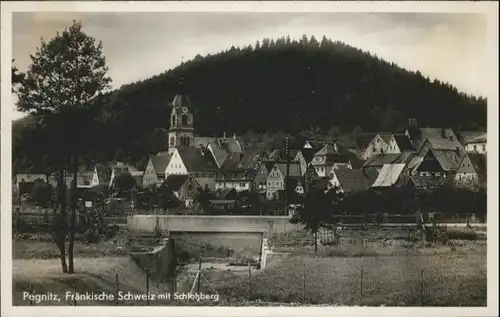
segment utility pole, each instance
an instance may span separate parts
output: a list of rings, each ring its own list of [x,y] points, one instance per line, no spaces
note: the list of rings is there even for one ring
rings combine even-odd
[[[285,139],[285,148],[286,168],[286,173],[284,181],[284,195],[285,207],[284,212],[285,210],[285,214],[287,217],[289,213],[288,210],[289,203],[288,202],[288,183],[290,164],[290,158],[289,143],[289,139],[287,136]]]

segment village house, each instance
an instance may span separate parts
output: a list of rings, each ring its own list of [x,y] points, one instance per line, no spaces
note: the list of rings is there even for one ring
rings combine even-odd
[[[375,135],[375,136],[368,144],[367,146],[362,149],[361,155],[361,159],[363,160],[367,160],[371,158],[372,156],[386,153],[392,134],[388,133],[379,133]]]
[[[236,135],[233,135],[233,138],[226,138],[225,134],[224,132],[223,138],[220,138],[210,141],[206,146],[212,155],[218,167],[218,168],[222,168],[223,165],[226,159],[233,154],[243,155],[243,151],[241,146],[237,139],[236,140]],[[203,147],[203,145],[200,146]]]
[[[217,173],[215,188],[217,190],[222,189],[233,188],[237,191],[251,190],[252,188],[254,172],[250,170],[242,170],[238,171],[221,171]]]
[[[407,168],[407,164],[401,163],[397,163],[395,164],[385,164],[382,168],[375,181],[371,187],[376,188],[402,187],[407,184],[409,180],[410,172]]]
[[[253,183],[253,189],[259,191],[257,192],[266,194],[265,193],[267,186],[267,179],[269,174],[275,163],[274,161],[270,161],[264,160],[262,161],[261,161],[257,168],[255,172]]]
[[[424,156],[428,149],[445,150],[454,150],[458,149],[463,150],[464,148],[460,142],[458,138],[452,129],[446,128],[408,128],[405,133],[410,139],[416,151],[419,155]]]
[[[154,185],[158,186],[165,181],[165,172],[167,167],[170,160],[170,155],[150,155],[143,176],[143,186],[148,188],[154,186]]]
[[[462,159],[456,172],[454,180],[456,186],[461,187],[476,187],[479,183],[479,174],[476,168],[479,169],[477,165],[475,166],[470,158],[469,154],[465,153],[462,157]]]
[[[348,168],[352,168],[351,164],[346,154],[339,153],[338,148],[336,142],[335,144],[326,144],[317,152],[314,155],[311,163],[320,177],[324,177],[330,174],[331,170],[338,167],[343,166]]]
[[[109,186],[109,185],[111,178],[112,172],[112,168],[109,166],[102,164],[96,164],[94,168],[94,171],[91,183],[91,186],[94,187],[101,185],[105,186]]]
[[[318,150],[309,145],[310,147],[305,148],[305,147],[297,151],[297,152],[293,160],[299,162],[302,173],[305,173],[308,167],[311,163],[313,161],[314,155]]]
[[[272,200],[274,198],[274,194],[279,191],[285,189],[285,179],[287,171],[287,163],[283,162],[276,162],[270,172],[267,179],[266,196],[268,200]],[[290,162],[289,167],[289,172],[288,177],[292,177],[297,178],[302,176],[300,169],[300,164],[297,162]]]
[[[189,175],[183,174],[185,175],[170,175],[167,177],[166,184],[168,190],[171,190],[176,198],[183,202],[186,207],[191,206],[199,191],[202,189],[198,182],[192,177]]]
[[[375,170],[380,173],[384,165],[389,164],[404,163],[408,162],[411,158],[411,154],[407,153],[402,153],[400,154],[382,154],[376,155],[367,160],[363,165],[363,169]]]
[[[484,133],[480,135],[472,138],[467,139],[464,143],[465,149],[466,152],[471,153],[477,153],[481,154],[486,155],[487,151],[487,137],[486,133]]]
[[[215,190],[216,184],[216,177],[218,170],[217,166],[209,152],[207,150],[194,147],[187,147],[185,148],[175,148],[171,153],[171,158],[166,168],[165,173],[166,176],[173,175],[190,175],[199,183],[202,188],[207,188],[212,191]]]
[[[371,185],[375,179],[376,175],[373,174],[373,172],[367,172],[360,169],[350,169],[345,167],[341,167],[336,169],[332,170],[330,177],[328,188],[332,188],[336,187],[340,192],[347,193],[352,193],[367,190]]]
[[[458,149],[454,150],[456,151],[431,149],[427,151],[419,165],[415,167],[416,174],[420,176],[434,176],[438,177],[447,178],[454,177],[459,167],[463,156],[465,154]]]
[[[35,182],[40,181],[47,183],[49,182],[47,176],[48,175],[40,174],[17,174],[16,177],[16,189],[21,196],[22,194],[31,192],[32,189],[35,183]]]
[[[387,147],[386,154],[400,154],[404,152],[416,152],[414,147],[407,135],[403,134],[395,134],[391,136],[391,137]]]

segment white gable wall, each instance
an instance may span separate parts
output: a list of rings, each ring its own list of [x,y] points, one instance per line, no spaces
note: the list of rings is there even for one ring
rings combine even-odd
[[[151,158],[150,158],[146,167],[143,178],[143,185],[144,187],[148,187],[153,185],[157,183],[159,181],[152,162]]]
[[[177,149],[173,150],[172,155],[168,164],[165,170],[165,175],[166,179],[169,175],[187,175],[188,173],[187,169]]]
[[[401,152],[400,148],[399,148],[397,143],[394,137],[395,136],[392,136],[390,141],[387,147],[386,153],[389,154],[400,154]]]

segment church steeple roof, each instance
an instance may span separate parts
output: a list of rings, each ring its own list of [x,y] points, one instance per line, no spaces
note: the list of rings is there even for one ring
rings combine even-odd
[[[186,107],[190,108],[191,106],[191,102],[189,97],[186,92],[185,86],[185,82],[183,77],[181,77],[178,82],[178,92],[176,96],[174,98],[172,103],[174,108],[175,107]]]

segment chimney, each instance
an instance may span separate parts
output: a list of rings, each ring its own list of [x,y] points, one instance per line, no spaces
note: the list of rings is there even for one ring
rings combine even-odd
[[[337,152],[338,152],[338,146],[337,142],[334,142],[333,147],[334,147],[334,151]]]
[[[226,132],[223,132],[223,139],[227,138],[226,137]]]
[[[233,139],[236,140],[236,133],[233,133]]]
[[[408,121],[409,127],[413,127],[414,128],[418,127],[418,122],[416,118],[409,118],[409,123]]]
[[[442,138],[446,138],[446,130],[443,126],[443,128],[441,128],[441,134]]]

